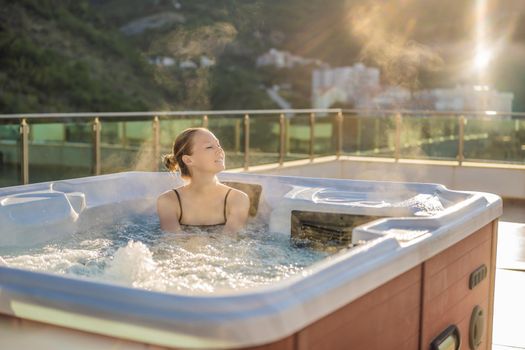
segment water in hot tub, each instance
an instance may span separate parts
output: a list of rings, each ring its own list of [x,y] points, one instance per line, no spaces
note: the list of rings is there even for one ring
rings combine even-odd
[[[189,232],[178,234],[165,234],[159,228],[158,218],[155,216],[130,218],[108,227],[103,226],[73,234],[68,240],[50,243],[29,249],[4,251],[0,247],[0,254],[8,266],[107,281],[150,290],[189,294],[212,293],[218,291],[243,289],[271,283],[301,272],[306,267],[328,256],[328,253],[294,246],[287,235],[269,232],[265,224],[250,223],[245,230],[235,235],[230,235],[194,228]]]

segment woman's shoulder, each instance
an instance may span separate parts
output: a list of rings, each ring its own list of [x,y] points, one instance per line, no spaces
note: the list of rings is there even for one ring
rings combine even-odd
[[[157,210],[159,213],[159,215],[164,215],[171,216],[175,212],[178,216],[181,210],[180,206],[179,201],[175,192],[173,188],[160,194],[157,199]]]
[[[176,188],[168,190],[160,194],[157,199],[158,202],[170,202],[176,199],[176,192],[174,191],[180,191],[181,187],[177,188]]]
[[[228,198],[228,203],[234,203],[238,205],[241,204],[247,204],[249,207],[249,196],[244,192],[238,189],[225,185],[224,185],[228,190],[229,191]]]

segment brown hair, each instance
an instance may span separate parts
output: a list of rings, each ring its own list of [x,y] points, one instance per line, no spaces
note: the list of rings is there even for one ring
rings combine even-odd
[[[164,164],[169,171],[180,171],[181,176],[184,177],[191,178],[191,174],[188,168],[181,158],[185,155],[191,155],[192,153],[193,141],[192,143],[193,137],[197,131],[202,130],[208,131],[204,128],[188,128],[181,132],[176,138],[173,144],[172,153],[163,155],[162,158]]]

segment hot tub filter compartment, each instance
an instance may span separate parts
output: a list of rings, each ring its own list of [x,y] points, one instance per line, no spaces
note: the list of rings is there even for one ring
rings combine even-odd
[[[293,210],[291,213],[291,240],[293,244],[299,247],[307,247],[324,251],[331,251],[353,246],[352,239],[352,232],[355,227],[382,218],[378,216],[359,215],[353,214],[306,211]]]

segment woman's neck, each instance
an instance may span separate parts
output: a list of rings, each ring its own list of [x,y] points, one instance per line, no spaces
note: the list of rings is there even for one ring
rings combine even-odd
[[[196,176],[192,176],[191,181],[187,186],[188,190],[193,191],[198,193],[203,192],[208,192],[212,189],[216,187],[218,183],[218,180],[215,174],[199,174]]]

